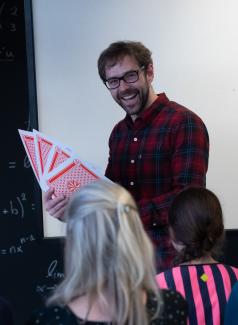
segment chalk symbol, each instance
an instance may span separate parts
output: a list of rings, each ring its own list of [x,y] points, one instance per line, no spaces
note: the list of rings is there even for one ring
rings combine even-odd
[[[9,164],[9,169],[13,169],[16,168],[16,162],[12,161],[10,161]]]
[[[1,15],[4,9],[4,7],[6,3],[7,2],[3,2],[0,8],[0,15]]]

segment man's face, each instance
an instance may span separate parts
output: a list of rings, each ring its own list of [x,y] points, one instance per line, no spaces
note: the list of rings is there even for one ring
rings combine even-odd
[[[110,89],[111,94],[115,101],[131,116],[133,120],[143,111],[147,108],[148,103],[149,99],[150,85],[153,78],[153,69],[151,66],[152,71],[152,75],[148,77],[147,71],[143,70],[139,70],[141,68],[135,60],[129,56],[125,56],[112,67],[106,67],[105,71],[107,80],[111,78],[120,78],[126,73],[130,71],[138,71],[138,75],[139,77],[137,81],[132,83],[127,83],[123,80],[120,80],[120,84],[118,88]]]

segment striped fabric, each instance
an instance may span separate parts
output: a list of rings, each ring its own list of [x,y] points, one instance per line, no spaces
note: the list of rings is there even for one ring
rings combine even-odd
[[[187,265],[182,265],[168,270],[157,275],[156,280],[161,288],[167,288],[175,290],[181,293],[183,297],[187,300],[189,307],[189,320],[188,324],[193,325],[216,325],[223,324],[224,318],[225,307],[231,291],[232,286],[235,284],[238,278],[238,269],[230,266],[218,263],[213,264]]]

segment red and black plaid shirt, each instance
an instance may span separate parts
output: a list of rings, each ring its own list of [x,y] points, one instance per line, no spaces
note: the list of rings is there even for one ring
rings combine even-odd
[[[143,224],[157,248],[163,250],[163,245],[165,249],[164,254],[171,246],[169,242],[168,233],[165,229],[168,223],[168,209],[173,198],[176,193],[183,188],[189,185],[194,185],[205,186],[207,167],[208,169],[209,143],[209,139],[207,129],[203,122],[196,114],[184,107],[176,103],[169,100],[163,92],[157,98],[155,102],[147,109],[133,122],[128,115],[114,127],[109,140],[109,160],[105,175],[113,181],[119,183],[131,192],[138,205]],[[170,254],[161,257],[166,266],[166,259],[171,261],[171,257]],[[163,228],[165,230],[164,237],[161,232]]]

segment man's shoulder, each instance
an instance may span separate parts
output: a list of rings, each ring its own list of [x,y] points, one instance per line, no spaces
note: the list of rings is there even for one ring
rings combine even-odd
[[[161,114],[158,114],[155,123],[160,123],[161,119],[164,121],[169,128],[174,128],[186,126],[191,126],[195,127],[195,126],[203,129],[205,128],[206,130],[206,126],[204,122],[200,116],[196,113],[187,107],[183,106],[183,105],[173,101],[169,101],[163,108],[161,111]]]
[[[197,119],[202,120],[200,116],[197,113],[191,109],[181,104],[174,101],[169,101],[165,107],[165,110],[169,111],[170,113],[181,117],[182,118],[186,117],[187,118],[188,116],[193,117]]]

